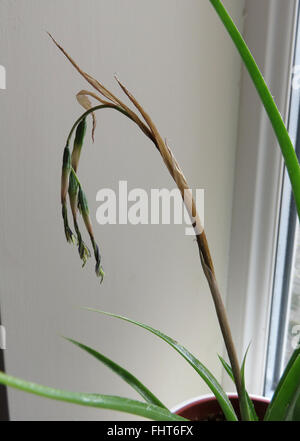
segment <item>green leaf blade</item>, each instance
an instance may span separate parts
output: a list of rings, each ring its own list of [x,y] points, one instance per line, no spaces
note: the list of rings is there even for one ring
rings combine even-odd
[[[0,371],[0,383],[7,386],[26,392],[50,399],[96,408],[108,409],[128,413],[146,418],[151,420],[164,421],[187,421],[186,419],[174,414],[167,410],[149,403],[145,403],[123,397],[95,394],[74,392],[52,388],[23,380],[6,374]]]
[[[245,368],[246,360],[248,352],[250,345],[249,345],[244,356],[242,363],[241,369],[242,389],[242,404],[247,420],[252,421],[257,421],[258,419],[253,403],[247,392],[245,382]]]
[[[222,365],[229,376],[233,382],[235,382],[234,379],[233,373],[231,368],[229,364],[219,355],[218,354],[219,360],[220,360]]]
[[[299,407],[300,393],[300,354],[298,350],[295,355],[291,359],[277,387],[265,416],[265,421],[287,421],[289,420],[300,421],[300,411]]]
[[[250,420],[254,421],[258,421],[259,419],[257,415],[252,401],[246,390],[245,389],[246,399],[247,403],[248,411],[250,414]],[[230,365],[219,355],[220,356],[218,356],[225,370],[233,382],[234,383],[235,383],[233,373]],[[244,375],[243,373],[242,376],[242,381],[245,385]]]
[[[198,360],[184,347],[170,337],[155,329],[149,326],[122,316],[91,308],[84,308],[84,309],[102,314],[125,321],[140,327],[152,333],[167,343],[181,355],[196,371],[206,383],[216,397],[227,420],[232,421],[237,421],[237,417],[229,399],[219,383],[206,367]]]
[[[145,386],[133,375],[128,371],[107,357],[100,353],[96,351],[90,347],[72,339],[66,338],[66,340],[72,343],[83,350],[91,355],[110,369],[124,380],[128,384],[135,390],[148,402],[157,406],[167,409],[167,408],[149,389]]]

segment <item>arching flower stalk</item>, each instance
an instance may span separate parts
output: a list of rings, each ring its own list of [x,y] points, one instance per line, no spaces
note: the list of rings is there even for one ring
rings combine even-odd
[[[209,248],[205,232],[201,224],[194,200],[185,177],[171,150],[162,138],[155,125],[148,114],[120,80],[115,77],[119,85],[141,116],[141,117],[125,104],[104,86],[98,81],[82,70],[60,45],[50,36],[56,45],[68,59],[74,67],[98,93],[82,90],[77,96],[78,100],[87,111],[75,122],[68,137],[68,143],[74,131],[80,122],[90,114],[94,115],[95,111],[107,108],[117,110],[132,120],[153,143],[161,155],[164,162],[168,170],[179,189],[183,200],[192,222],[199,250],[201,264],[209,286],[223,337],[231,365],[237,391],[239,397],[240,407],[243,418],[247,420],[247,413],[239,363],[222,297],[219,290],[216,278],[214,267]],[[80,186],[79,187],[78,201],[88,232],[89,232],[93,247],[96,260],[96,273],[102,277],[101,271],[99,250],[94,241],[88,211],[85,206],[86,198]],[[91,97],[102,104],[92,107],[88,97]]]

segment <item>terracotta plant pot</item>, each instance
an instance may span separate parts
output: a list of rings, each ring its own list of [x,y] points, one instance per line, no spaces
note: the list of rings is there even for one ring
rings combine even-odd
[[[225,418],[221,409],[214,395],[206,395],[201,397],[197,397],[190,400],[186,401],[175,407],[172,411],[178,415],[193,421],[224,421]],[[252,395],[250,395],[257,413],[259,420],[263,420],[267,408],[270,401],[268,398]],[[227,394],[239,419],[240,417],[238,398],[236,394]]]

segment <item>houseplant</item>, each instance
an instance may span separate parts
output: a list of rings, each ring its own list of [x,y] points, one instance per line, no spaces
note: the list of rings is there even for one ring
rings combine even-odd
[[[230,366],[222,360],[224,367],[234,379],[237,389],[242,418],[247,419],[255,418],[251,402],[246,394],[244,382],[244,360],[240,369],[225,311],[218,288],[213,264],[205,235],[193,201],[189,196],[188,185],[180,168],[170,149],[164,142],[150,118],[121,82],[118,83],[140,113],[141,118],[99,83],[84,72],[71,60],[76,68],[101,96],[83,90],[77,97],[87,110],[75,123],[68,137],[67,145],[64,152],[61,199],[64,223],[67,240],[77,242],[80,256],[84,264],[90,255],[88,247],[84,242],[77,221],[77,200],[91,240],[93,252],[96,260],[96,274],[102,278],[104,274],[102,268],[99,247],[95,240],[89,216],[87,201],[77,173],[77,169],[85,130],[85,118],[100,109],[111,108],[120,112],[135,122],[142,131],[155,145],[182,194],[189,213],[194,219],[195,232],[202,266],[210,287],[230,361]],[[26,383],[1,374],[1,382],[51,397],[91,405],[127,411],[155,419],[176,419],[177,417],[165,410],[159,400],[131,375],[100,354],[81,344],[73,342],[99,359],[117,372],[141,393],[143,397],[151,406],[130,400],[95,395],[73,394]],[[238,48],[246,64],[268,113],[278,139],[289,173],[293,188],[298,211],[300,206],[299,164],[279,113],[250,53],[223,7],[220,1],[211,1],[221,18]],[[268,411],[266,419],[298,418],[294,415],[297,410],[299,369],[299,352],[297,352],[283,377],[282,382]],[[139,325],[163,339],[181,354],[194,368],[207,383],[216,396],[227,419],[236,419],[236,415],[226,395],[218,383],[202,364],[184,348],[168,337],[149,327],[139,323]],[[67,215],[67,192],[70,196],[70,204],[74,221],[75,235],[70,228]],[[72,134],[76,131],[75,142],[72,156],[69,147]],[[100,101],[100,105],[92,108],[88,96]]]

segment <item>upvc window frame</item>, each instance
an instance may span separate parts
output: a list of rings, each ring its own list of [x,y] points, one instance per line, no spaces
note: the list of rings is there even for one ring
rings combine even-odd
[[[250,393],[263,395],[264,391],[270,319],[274,281],[279,219],[284,173],[283,160],[270,123],[247,71],[243,66],[241,82],[239,124],[237,144],[230,247],[227,296],[226,303],[233,334],[240,359],[245,353],[247,348],[251,343],[247,358],[246,381]],[[298,0],[280,1],[282,0],[246,0],[245,7],[244,38],[252,51],[284,119],[287,123],[290,103],[291,77],[295,41],[296,21],[299,6]],[[226,389],[233,389],[224,373],[223,382]]]

